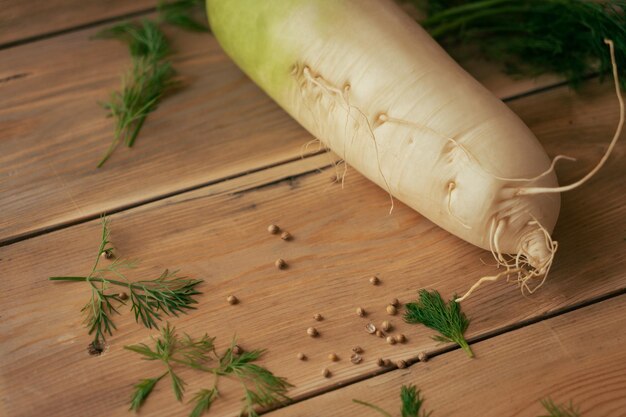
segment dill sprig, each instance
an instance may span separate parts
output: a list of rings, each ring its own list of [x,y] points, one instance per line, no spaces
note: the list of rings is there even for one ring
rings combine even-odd
[[[413,385],[404,386],[404,384],[401,388],[400,396],[402,405],[401,412],[401,417],[428,417],[433,413],[422,410],[424,400],[419,389]],[[370,403],[355,399],[353,399],[353,402],[370,408],[378,412],[385,417],[392,417],[392,414],[377,406]]]
[[[166,269],[158,278],[151,280],[129,281],[124,272],[137,266],[135,262],[117,258],[108,265],[101,267],[100,262],[104,255],[112,252],[112,246],[110,240],[109,220],[103,216],[101,238],[96,258],[91,271],[87,276],[65,276],[49,277],[51,281],[87,282],[91,289],[91,298],[82,310],[86,315],[85,321],[90,335],[94,334],[93,346],[101,346],[107,335],[111,336],[116,327],[111,316],[119,313],[118,308],[126,303],[127,293],[112,292],[112,287],[128,289],[131,308],[134,313],[136,321],[149,328],[158,327],[156,322],[162,320],[162,314],[176,316],[180,313],[196,307],[192,305],[198,302],[192,297],[201,293],[194,288],[203,281],[184,277],[178,277],[175,272],[170,272]],[[114,275],[115,279],[109,277]]]
[[[554,403],[554,401],[549,398],[545,399],[541,400],[541,403],[549,414],[540,416],[538,417],[580,417],[580,413],[577,407],[576,408],[570,400],[569,405],[559,404]]]
[[[203,32],[208,32],[209,28],[207,23],[196,20],[193,16],[197,13],[204,10],[204,0],[180,0],[172,2],[167,2],[160,0],[157,9],[160,19],[172,25],[177,26],[190,31]]]
[[[626,0],[430,0],[425,4],[420,0],[411,0],[428,11],[429,17],[421,23],[433,36],[446,44],[477,44],[488,59],[503,63],[506,71],[513,74],[533,77],[545,73],[554,73],[563,76],[575,87],[591,74],[598,71],[602,77],[611,72],[611,62],[603,39],[610,39],[614,41],[617,66],[623,75],[626,71]],[[622,87],[626,88],[626,77],[622,76]]]
[[[469,357],[473,357],[473,353],[464,337],[464,334],[468,327],[470,322],[461,310],[460,304],[454,301],[456,297],[453,297],[447,304],[442,298],[438,291],[419,290],[419,298],[415,303],[406,303],[404,319],[407,323],[420,323],[434,330],[438,331],[441,335],[433,336],[434,340],[445,343],[450,342],[456,343],[467,353]]]
[[[144,18],[141,22],[123,22],[100,31],[93,37],[96,39],[116,39],[126,44],[129,48],[130,53],[133,58],[147,58],[150,60],[157,61],[166,57],[170,52],[169,44],[165,35],[155,22]]]
[[[218,355],[214,346],[214,339],[206,334],[200,338],[194,338],[186,334],[181,337],[177,335],[175,328],[168,324],[161,329],[160,337],[153,338],[154,348],[143,343],[124,347],[129,350],[139,354],[146,360],[159,361],[166,367],[165,373],[157,377],[144,379],[135,385],[131,398],[131,409],[137,411],[145,401],[157,383],[166,375],[170,376],[173,391],[177,401],[182,401],[186,385],[176,372],[177,368],[184,367],[212,374],[214,379],[212,388],[199,390],[190,401],[195,404],[190,416],[198,417],[208,411],[218,395],[217,383],[220,377],[233,378],[241,383],[244,393],[242,413],[246,413],[250,417],[258,416],[254,406],[267,407],[290,400],[286,393],[291,386],[286,379],[275,375],[265,368],[255,363],[264,354],[265,350],[254,350],[235,354],[235,340],[222,355]]]

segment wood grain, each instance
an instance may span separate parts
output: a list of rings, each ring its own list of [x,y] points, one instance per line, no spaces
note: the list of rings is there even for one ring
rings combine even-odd
[[[125,48],[114,41],[95,41],[89,39],[98,29],[89,29],[65,35],[0,52],[0,114],[0,244],[53,228],[96,217],[99,213],[115,211],[178,192],[300,157],[303,145],[313,139],[241,73],[222,52],[212,36],[169,30],[175,51],[174,64],[185,86],[167,98],[157,110],[149,116],[133,149],[119,148],[102,169],[94,168],[112,140],[113,123],[97,103],[106,100],[110,92],[119,87],[121,73],[127,69],[129,61]],[[499,97],[510,96],[555,81],[549,77],[539,80],[514,80],[502,75],[494,65],[472,61],[469,65],[472,72]]]
[[[567,404],[571,401],[578,406],[583,417],[626,417],[626,348],[626,294],[609,300],[472,345],[479,359],[470,360],[459,350],[436,357],[424,363],[417,363],[407,369],[394,371],[267,414],[272,417],[353,416],[372,417],[381,416],[374,411],[353,403],[351,399],[360,399],[377,405],[395,415],[399,415],[400,405],[399,392],[402,385],[415,384],[425,396],[425,410],[432,410],[434,416],[524,417],[547,415],[539,400],[549,397],[558,404]]]
[[[414,359],[419,351],[438,351],[429,329],[403,324],[398,316],[390,319],[409,339],[407,344],[390,346],[364,331],[367,320],[379,323],[388,317],[383,310],[392,297],[410,301],[419,287],[437,288],[447,297],[466,289],[477,277],[494,272],[492,267],[479,262],[487,253],[455,238],[399,203],[390,217],[387,194],[351,170],[345,188],[330,182],[332,167],[319,174],[314,167],[326,165],[321,154],[317,161],[305,160],[248,175],[229,186],[227,181],[112,215],[112,238],[120,255],[143,262],[133,277],[149,277],[167,267],[204,280],[199,310],[172,321],[183,331],[196,335],[205,331],[218,337],[219,349],[225,346],[235,332],[244,348],[269,348],[263,363],[297,386],[290,394],[297,399],[377,373],[376,357]],[[47,282],[48,275],[78,275],[89,270],[98,240],[100,223],[92,221],[0,248],[4,285],[0,298],[1,370],[6,415],[29,416],[44,408],[51,415],[125,415],[132,384],[157,372],[152,365],[121,349],[123,345],[147,341],[151,333],[135,324],[127,311],[115,320],[120,330],[109,340],[110,348],[101,357],[89,357],[84,349],[89,341],[79,311],[90,295],[84,285]],[[626,147],[622,140],[604,170],[585,187],[564,195],[561,216],[555,234],[561,246],[549,281],[539,292],[527,299],[512,284],[500,283],[486,286],[463,305],[472,320],[468,335],[473,338],[498,332],[523,321],[625,289],[624,272],[626,264],[623,154]],[[578,163],[564,164],[559,170],[562,183],[569,181],[587,171],[601,156],[617,120],[617,106],[610,85],[599,87],[593,82],[577,96],[564,88],[521,99],[512,106],[535,131],[551,155],[565,153],[580,158]],[[157,389],[144,408],[145,415],[175,415],[189,408],[173,401],[167,385]],[[235,387],[224,385],[222,398],[215,404],[214,415],[236,415],[240,394]],[[289,243],[265,232],[269,223],[276,223],[296,237]],[[355,366],[348,361],[349,351],[356,343],[365,349],[365,362]],[[204,376],[186,374],[190,393],[207,382]],[[306,327],[316,325],[322,336],[314,339],[306,336]],[[281,256],[290,266],[281,272],[272,263]],[[369,285],[368,278],[377,272],[383,280],[380,286]],[[357,305],[371,312],[366,320],[355,315]],[[242,302],[230,307],[224,299],[234,293]],[[308,362],[299,362],[295,356],[301,350],[311,357]],[[342,360],[330,364],[325,357],[335,351]],[[328,367],[334,375],[328,380],[321,376],[322,367]],[[312,315],[320,311],[327,319],[314,323]]]
[[[131,1],[123,0],[30,0],[26,2],[22,0],[4,0],[0,9],[0,45],[10,43],[29,38],[60,31],[75,27],[141,11],[156,7],[156,0],[135,0]]]

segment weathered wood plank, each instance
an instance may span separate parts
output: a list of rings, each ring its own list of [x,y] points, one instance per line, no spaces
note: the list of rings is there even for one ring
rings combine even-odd
[[[549,397],[558,404],[567,404],[571,401],[578,406],[583,417],[626,416],[626,348],[626,294],[472,345],[478,359],[470,360],[459,350],[436,357],[425,363],[417,363],[407,369],[394,371],[305,401],[268,414],[273,417],[350,416],[381,416],[374,411],[353,403],[351,399],[359,399],[375,404],[396,415],[400,415],[400,386],[412,384],[418,386],[425,397],[425,410],[433,410],[433,416],[532,416],[547,415],[539,400]]]
[[[118,210],[163,196],[299,157],[303,146],[312,138],[244,76],[221,51],[213,37],[171,30],[175,51],[174,64],[185,83],[184,88],[167,98],[156,112],[148,117],[140,137],[132,150],[121,147],[101,170],[94,168],[112,140],[113,123],[96,102],[108,99],[109,92],[119,87],[119,74],[130,65],[126,50],[115,41],[89,41],[97,29],[90,29],[0,52],[0,106],[0,244],[55,227],[94,217],[103,212]],[[502,98],[554,81],[551,77],[540,80],[511,80],[484,62],[470,62],[470,69],[486,85]]]
[[[145,268],[132,275],[145,277],[167,267],[181,270],[186,275],[206,279],[198,310],[174,321],[179,328],[193,334],[209,331],[224,347],[236,331],[244,348],[269,348],[264,364],[296,385],[292,397],[308,396],[377,371],[375,357],[414,358],[418,352],[439,349],[431,339],[431,330],[403,324],[396,316],[391,321],[410,338],[408,344],[391,346],[365,332],[365,320],[355,315],[357,305],[371,311],[368,320],[378,323],[388,317],[383,308],[393,296],[407,302],[422,287],[436,288],[446,296],[465,290],[476,278],[494,271],[479,261],[488,254],[453,237],[399,203],[390,217],[387,194],[351,170],[344,190],[328,181],[333,169],[273,184],[275,180],[323,166],[322,155],[304,170],[299,166],[310,161],[294,162],[289,168],[275,167],[275,175],[264,170],[239,179],[234,188],[225,182],[112,215],[113,242],[122,256],[141,259]],[[151,363],[141,362],[121,346],[148,340],[149,332],[135,325],[127,312],[115,320],[120,330],[111,338],[109,351],[97,358],[88,357],[85,348],[89,340],[78,312],[89,296],[87,287],[79,284],[54,284],[46,281],[47,276],[88,272],[97,243],[100,225],[93,221],[0,248],[4,286],[0,296],[0,330],[5,409],[8,415],[27,416],[44,406],[51,415],[127,415],[127,400],[133,383],[156,372]],[[463,306],[472,319],[470,338],[488,334],[526,320],[626,288],[622,275],[626,265],[623,155],[626,147],[622,140],[605,169],[586,187],[564,194],[561,217],[555,235],[561,246],[550,279],[541,291],[526,299],[515,286],[502,283],[486,286]],[[541,139],[550,154],[564,153],[580,158],[578,163],[564,164],[559,170],[564,183],[586,172],[601,156],[617,120],[617,109],[611,86],[591,84],[577,96],[564,88],[518,100],[513,106]],[[145,415],[173,415],[185,407],[172,401],[168,386],[161,389],[146,404]],[[214,415],[232,415],[237,411],[240,394],[225,385],[222,398],[215,406]],[[296,237],[287,243],[265,231],[269,223],[277,223]],[[356,366],[347,361],[351,347],[357,343],[365,349],[365,362]],[[186,374],[190,393],[207,382],[202,376]],[[272,262],[280,256],[290,264],[286,271],[277,271]],[[306,327],[316,325],[322,336],[313,340],[306,335]],[[224,300],[231,292],[241,299],[239,306],[229,306]],[[380,273],[382,285],[375,287],[367,282],[372,273]],[[342,360],[332,365],[325,359],[329,352],[337,352]],[[309,355],[310,361],[300,363],[295,357],[299,350]],[[321,377],[321,369],[328,366],[334,374],[329,380]],[[318,324],[311,318],[318,311],[327,318]],[[271,184],[243,192],[250,184]]]
[[[156,0],[105,0],[30,0],[26,2],[22,0],[4,0],[0,9],[0,45],[38,36],[65,30],[70,28],[134,13],[156,7]]]

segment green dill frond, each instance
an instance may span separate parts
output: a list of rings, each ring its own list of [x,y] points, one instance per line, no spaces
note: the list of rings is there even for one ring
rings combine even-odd
[[[429,417],[432,412],[427,412],[424,410],[422,408],[424,400],[419,389],[418,389],[413,385],[405,386],[403,385],[401,389],[401,398],[402,404],[401,417]]]
[[[434,340],[445,343],[450,342],[456,343],[464,349],[469,357],[473,357],[473,353],[464,337],[464,334],[468,327],[470,322],[461,310],[460,304],[454,301],[456,297],[453,297],[447,304],[442,298],[438,291],[428,291],[424,289],[419,291],[419,298],[416,302],[406,304],[404,319],[407,323],[420,323],[438,332],[442,335],[433,337]]]
[[[196,308],[192,305],[198,303],[193,297],[201,293],[194,288],[203,281],[176,276],[176,271],[170,272],[166,269],[159,278],[152,280],[147,280],[137,281],[129,284],[130,298],[132,305],[131,309],[134,313],[136,321],[143,323],[144,326],[150,328],[158,328],[157,321],[162,320],[161,313],[176,316],[180,313],[184,313],[190,309]]]
[[[140,23],[136,22],[123,22],[100,31],[93,37],[96,39],[116,39],[126,44],[129,48],[130,53],[133,58],[147,58],[153,61],[157,61],[162,59],[168,55],[170,51],[169,44],[164,34],[155,22],[144,18]]]
[[[553,402],[549,397],[545,399],[541,400],[541,403],[546,410],[550,414],[539,416],[542,417],[580,417],[580,413],[577,407],[576,408],[570,400],[569,405],[560,405]]]
[[[161,19],[168,23],[190,31],[203,32],[208,32],[209,28],[207,23],[196,20],[194,16],[201,13],[205,16],[204,9],[204,0],[180,0],[172,2],[167,2],[160,0],[158,4],[157,10]]]
[[[143,280],[132,282],[127,279],[124,271],[136,267],[136,262],[118,258],[103,267],[99,266],[104,254],[112,250],[108,218],[102,217],[102,233],[97,255],[91,271],[87,276],[69,276],[49,277],[51,281],[87,282],[91,288],[91,298],[81,310],[86,316],[85,321],[89,334],[94,334],[94,346],[101,346],[107,335],[111,336],[116,327],[111,317],[115,314],[119,314],[118,307],[127,303],[126,294],[112,291],[112,287],[120,287],[129,291],[130,295],[129,300],[137,322],[149,328],[157,328],[157,321],[162,320],[162,314],[169,316],[176,316],[196,307],[192,306],[198,302],[193,298],[201,293],[195,287],[204,281],[176,276],[176,271],[172,272],[166,270],[157,278],[153,280]],[[204,346],[212,343],[212,339],[208,340],[202,339],[199,343]]]
[[[476,44],[488,59],[502,63],[506,71],[512,74],[533,77],[547,73],[559,74],[568,80],[575,88],[590,74],[599,72],[602,77],[610,73],[611,69],[610,55],[603,39],[610,39],[614,41],[617,66],[620,70],[622,87],[626,86],[626,1],[618,0],[431,0],[426,7],[420,0],[412,0],[416,5],[429,11],[429,17],[421,23],[434,37],[446,44]]]
[[[108,116],[114,118],[116,122],[114,137],[108,149],[98,165],[99,168],[106,162],[118,145],[122,142],[128,147],[132,147],[145,120],[150,113],[156,110],[159,103],[165,92],[177,84],[174,80],[175,72],[169,62],[156,62],[144,57],[135,59],[132,70],[123,78],[121,91],[114,91],[109,101],[101,104],[109,112]]]
[[[402,405],[401,410],[401,417],[428,417],[433,413],[422,410],[424,400],[419,389],[418,389],[413,385],[403,386],[401,388],[400,396]],[[386,417],[393,417],[390,413],[379,407],[373,404],[359,400],[353,399],[354,403],[365,406],[374,410]]]
[[[148,378],[142,380],[134,386],[134,390],[131,397],[131,401],[130,410],[134,411],[138,411],[152,391],[157,382],[167,374],[164,374],[156,378]]]
[[[189,417],[199,417],[204,413],[209,411],[212,404],[218,394],[217,388],[213,387],[212,389],[203,389],[197,392],[191,401],[196,403]]]

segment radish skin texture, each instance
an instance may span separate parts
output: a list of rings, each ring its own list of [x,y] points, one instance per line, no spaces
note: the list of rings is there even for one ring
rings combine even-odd
[[[355,169],[398,199],[452,234],[493,253],[498,263],[507,266],[507,273],[516,273],[523,284],[531,277],[545,278],[557,248],[550,236],[559,215],[560,199],[559,193],[519,194],[521,187],[558,187],[556,176],[544,149],[529,129],[510,109],[467,73],[416,23],[390,0],[207,0],[207,8],[211,29],[227,54],[242,68],[245,73],[306,129]]]

